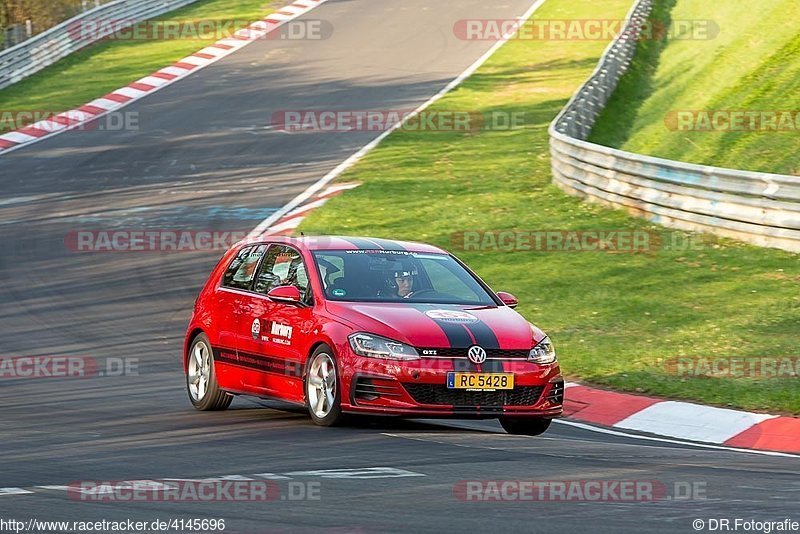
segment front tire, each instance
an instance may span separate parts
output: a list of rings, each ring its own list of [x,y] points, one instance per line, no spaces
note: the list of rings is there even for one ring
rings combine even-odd
[[[192,405],[200,411],[225,410],[231,404],[233,396],[220,389],[216,379],[213,355],[210,342],[207,336],[202,333],[195,337],[190,348],[188,356],[186,379],[187,390]]]
[[[518,435],[538,436],[547,431],[552,421],[551,419],[542,418],[506,417],[500,417],[499,420],[501,425],[509,434]]]
[[[325,344],[316,349],[309,359],[305,380],[306,404],[310,415],[315,424],[322,426],[334,426],[341,423],[343,419],[341,407],[341,384],[333,351]]]

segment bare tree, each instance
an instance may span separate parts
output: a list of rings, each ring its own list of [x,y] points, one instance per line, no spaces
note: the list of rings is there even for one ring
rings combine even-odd
[[[17,24],[23,24],[30,20],[36,33],[43,31],[77,14],[82,10],[83,4],[81,0],[0,0],[0,27],[5,27]]]

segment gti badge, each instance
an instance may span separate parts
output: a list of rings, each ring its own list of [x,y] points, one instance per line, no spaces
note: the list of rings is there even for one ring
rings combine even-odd
[[[251,328],[251,334],[253,338],[257,340],[259,338],[261,327],[260,322],[258,318],[256,318],[253,322]]]
[[[487,357],[486,351],[481,347],[476,345],[469,348],[467,354],[470,361],[475,364],[481,364],[485,362]]]

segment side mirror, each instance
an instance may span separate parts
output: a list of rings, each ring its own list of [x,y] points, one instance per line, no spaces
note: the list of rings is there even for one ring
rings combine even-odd
[[[513,295],[509,293],[500,291],[501,292],[497,292],[497,295],[505,305],[511,308],[515,308],[518,304],[517,298]]]
[[[267,297],[271,300],[277,302],[293,304],[299,304],[302,298],[299,289],[295,286],[281,286],[273,289],[268,292]]]

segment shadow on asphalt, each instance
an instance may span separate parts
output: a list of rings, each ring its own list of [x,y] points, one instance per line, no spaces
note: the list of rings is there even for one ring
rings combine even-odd
[[[346,418],[342,428],[383,432],[410,431],[430,431],[445,432],[449,431],[461,433],[465,432],[482,433],[498,433],[493,429],[487,429],[467,428],[451,426],[446,423],[452,422],[479,421],[488,419],[442,419],[441,424],[432,420],[421,421],[417,419],[408,419],[391,416],[367,415],[351,415]],[[296,415],[298,424],[306,423],[310,426],[314,426],[305,408],[279,401],[238,397],[238,406],[232,406],[231,410],[251,410],[255,407],[266,408],[270,410],[270,419],[274,418],[277,412],[284,416]]]

